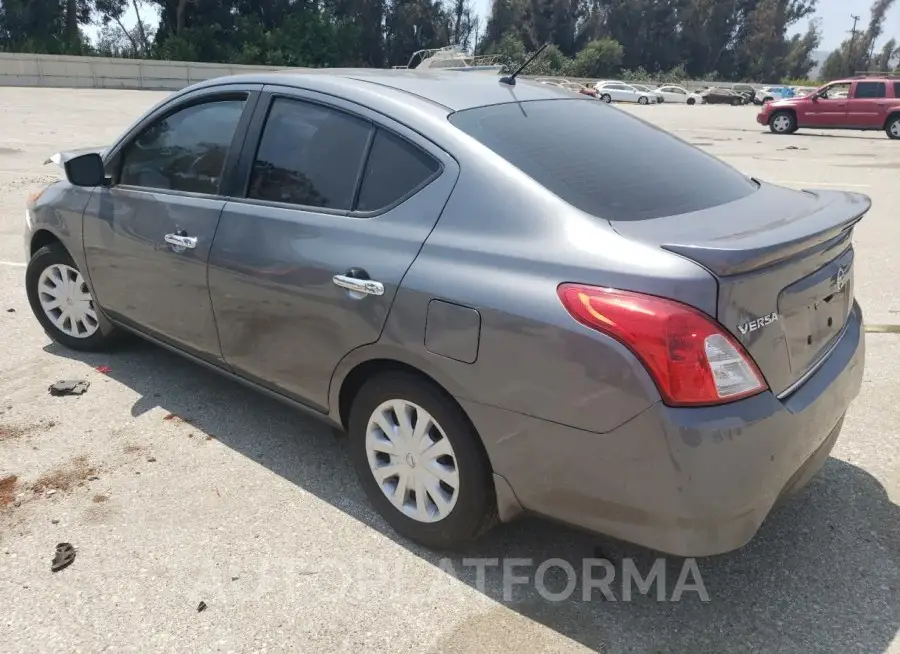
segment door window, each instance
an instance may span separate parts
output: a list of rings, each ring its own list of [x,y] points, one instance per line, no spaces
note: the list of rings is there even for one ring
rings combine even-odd
[[[820,93],[820,98],[827,100],[845,100],[850,89],[850,85],[846,83],[842,83],[838,84],[834,84],[828,87]]]
[[[432,157],[404,139],[384,129],[378,129],[366,165],[358,200],[355,209],[359,211],[375,211],[392,205],[420,189],[440,171],[440,164]]]
[[[218,191],[227,157],[246,99],[228,99],[196,104],[177,111],[154,123],[140,133],[124,150],[119,183],[124,185],[216,195]]]
[[[886,98],[886,84],[883,82],[857,82],[854,92],[854,98],[857,99],[882,98]]]
[[[369,122],[340,111],[312,103],[284,98],[275,98],[268,115],[253,167],[248,192],[249,198],[306,206],[345,210],[350,209],[366,150],[373,127]]]

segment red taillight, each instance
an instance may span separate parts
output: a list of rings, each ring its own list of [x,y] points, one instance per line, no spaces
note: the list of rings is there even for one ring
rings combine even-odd
[[[643,364],[655,382],[665,403],[674,406],[690,406],[720,404],[759,393],[767,388],[762,375],[744,348],[713,319],[698,310],[675,301],[638,293],[576,284],[562,284],[557,291],[564,306],[573,317],[586,326],[609,335],[627,346]]]

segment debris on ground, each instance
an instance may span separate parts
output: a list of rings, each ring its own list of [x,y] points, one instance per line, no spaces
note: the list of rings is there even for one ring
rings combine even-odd
[[[13,308],[8,308],[7,311],[9,313],[14,313],[17,311]]]
[[[147,462],[149,463],[153,463],[157,461],[157,459],[156,458],[151,456],[147,458]]]
[[[203,611],[207,608],[207,604],[205,602],[201,601],[198,606],[197,609],[198,613]]]
[[[15,499],[15,490],[18,479],[16,475],[9,475],[4,477],[0,478],[0,507],[3,507],[13,503]]]
[[[59,543],[56,547],[56,552],[51,564],[51,572],[57,572],[67,567],[74,561],[75,555],[75,548],[69,543]]]
[[[78,456],[66,465],[60,466],[43,475],[33,484],[32,489],[33,493],[42,493],[53,494],[48,491],[55,491],[65,492],[76,486],[80,486],[97,472],[85,456]]]
[[[92,499],[93,503],[103,503],[107,502],[109,498],[106,496],[101,494],[97,494]]]
[[[207,435],[205,439],[207,441],[214,440],[215,438],[215,436],[211,435]]]
[[[88,390],[90,383],[84,380],[62,380],[50,385],[48,389],[51,395],[56,396],[83,395]]]
[[[52,518],[51,523],[55,525],[59,524],[59,519],[53,519]]]
[[[175,414],[170,413],[164,416],[163,420],[168,421],[190,423],[190,419],[179,416]]]
[[[95,367],[95,371],[99,373],[106,374],[110,373],[113,369],[109,366],[105,365],[103,365]]]

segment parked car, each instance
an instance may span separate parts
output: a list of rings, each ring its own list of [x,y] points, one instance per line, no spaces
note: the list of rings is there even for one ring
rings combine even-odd
[[[754,104],[761,105],[776,100],[794,97],[796,92],[791,87],[781,86],[773,86],[771,87],[764,87],[758,91],[754,100]]]
[[[657,90],[645,85],[641,84],[636,84],[632,83],[631,86],[632,86],[639,91],[648,94],[655,99],[657,103],[661,103],[665,101],[664,93],[663,94]]]
[[[823,129],[884,130],[891,139],[900,139],[900,77],[861,77],[831,82],[807,96],[775,101],[764,105],[757,117],[758,123],[769,127],[775,134],[791,134],[802,128]]]
[[[871,207],[866,195],[833,191],[799,191],[756,180],[631,114],[551,86],[502,83],[490,76],[441,72],[326,71],[255,73],[200,82],[162,100],[107,147],[55,156],[67,177],[29,196],[25,213],[26,291],[34,316],[54,341],[74,350],[103,351],[122,332],[135,333],[348,432],[350,455],[369,500],[400,535],[442,549],[473,541],[500,520],[531,512],[678,555],[710,555],[734,549],[749,541],[774,505],[800,487],[821,467],[838,436],[847,407],[860,390],[864,368],[862,313],[854,297],[853,227]]]
[[[747,104],[748,100],[745,96],[737,92],[728,89],[716,88],[711,88],[703,91],[698,94],[703,98],[703,102],[707,104],[728,104],[736,106]]]
[[[757,94],[757,89],[748,84],[739,83],[732,85],[730,90],[743,96],[746,100],[745,105],[756,101]]]
[[[614,101],[619,102],[640,103],[638,104],[647,105],[655,102],[653,94],[640,91],[632,85],[621,82],[597,82],[594,87],[596,89],[599,99],[607,103]]]
[[[692,105],[704,102],[701,94],[692,92],[682,87],[675,85],[666,85],[655,90],[662,94],[666,102],[681,103]]]

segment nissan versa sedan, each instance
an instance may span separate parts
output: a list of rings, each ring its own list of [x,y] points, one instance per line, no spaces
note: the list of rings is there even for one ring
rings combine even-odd
[[[26,209],[27,294],[36,318],[54,341],[77,350],[107,349],[122,332],[130,331],[347,430],[351,457],[370,501],[398,533],[434,548],[458,546],[523,513],[544,516],[674,554],[707,555],[734,550],[751,539],[773,506],[804,485],[826,460],[863,376],[862,312],[854,298],[852,229],[870,208],[869,198],[851,192],[790,190],[752,178],[616,107],[545,85],[448,72],[334,70],[220,78],[192,86],[161,101],[107,148],[55,155],[67,178],[31,195]]]

